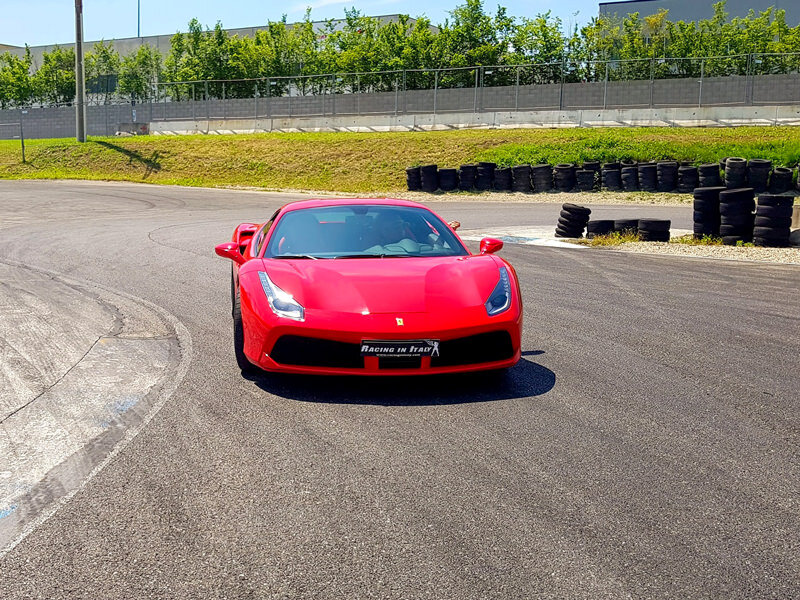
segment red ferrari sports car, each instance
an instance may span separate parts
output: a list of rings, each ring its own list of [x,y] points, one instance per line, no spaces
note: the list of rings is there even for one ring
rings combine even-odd
[[[231,288],[233,309],[235,358],[243,373],[259,370],[314,374],[409,375],[504,369],[513,366],[520,358],[522,303],[516,273],[509,263],[494,255],[504,244],[488,237],[480,242],[480,255],[472,255],[452,229],[441,218],[421,204],[401,200],[339,199],[300,201],[283,206],[264,224],[243,223],[236,228],[232,242],[216,246],[216,253],[233,261]]]

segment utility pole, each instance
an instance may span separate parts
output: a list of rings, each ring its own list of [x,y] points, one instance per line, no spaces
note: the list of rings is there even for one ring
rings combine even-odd
[[[83,27],[82,0],[75,0],[76,40],[75,52],[76,60],[75,66],[76,96],[75,102],[76,110],[76,138],[78,142],[86,142],[86,109],[85,78],[83,58]]]

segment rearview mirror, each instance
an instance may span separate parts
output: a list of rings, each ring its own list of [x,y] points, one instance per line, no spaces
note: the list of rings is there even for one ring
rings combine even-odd
[[[239,249],[239,245],[234,242],[229,242],[224,244],[216,245],[215,250],[216,254],[224,258],[227,258],[232,260],[239,265],[243,264],[245,260]]]
[[[503,242],[500,240],[492,238],[483,238],[480,243],[480,254],[492,254],[502,249],[503,247]]]

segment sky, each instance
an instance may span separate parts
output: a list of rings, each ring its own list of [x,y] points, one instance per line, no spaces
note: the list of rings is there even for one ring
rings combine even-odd
[[[185,31],[189,20],[195,17],[204,25],[211,27],[220,20],[225,28],[247,27],[265,24],[269,20],[278,21],[285,13],[290,22],[301,20],[307,7],[311,7],[313,20],[343,17],[345,8],[355,7],[368,16],[403,13],[413,16],[427,16],[434,24],[442,22],[461,0],[287,0],[280,2],[273,0],[236,0],[225,2],[214,0],[141,0],[141,32],[142,36],[174,33],[179,30]],[[0,10],[0,44],[23,46],[74,42],[74,0],[2,0]],[[89,40],[135,37],[137,33],[137,0],[84,0],[84,39]],[[581,0],[510,0],[499,2],[484,1],[485,9],[493,14],[498,4],[505,6],[511,16],[530,17],[549,11],[561,18],[565,25],[582,25],[598,14],[598,3]]]

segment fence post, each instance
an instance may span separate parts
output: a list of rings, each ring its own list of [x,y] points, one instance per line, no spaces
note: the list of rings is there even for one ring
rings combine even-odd
[[[654,71],[655,59],[651,57],[651,68],[650,91],[650,108],[653,108],[654,104]]]
[[[516,66],[516,73],[515,96],[515,111],[518,111],[519,90],[520,80],[520,66]]]
[[[26,162],[25,148],[24,127],[23,120],[24,122],[24,115],[27,114],[27,110],[21,109],[20,114],[20,133],[21,147],[22,163]]]
[[[562,57],[561,67],[560,72],[561,70],[561,81],[559,99],[559,110],[563,110],[563,100],[565,77],[565,61]]]
[[[699,85],[699,96],[698,107],[702,107],[702,94],[703,90],[704,72],[704,64],[705,60],[701,58],[701,71]]]
[[[207,121],[210,120],[209,94],[208,81],[209,80],[205,80],[204,83],[205,104],[206,106],[206,117]]]
[[[336,95],[335,86],[336,82],[336,78],[335,74],[331,74],[331,83],[332,103],[331,101],[332,107],[332,116],[336,115],[335,101]]]
[[[606,61],[605,66],[604,88],[603,99],[603,109],[605,110],[607,107],[607,91],[609,76],[609,63],[610,62]]]
[[[403,113],[407,115],[407,81],[406,76],[407,72],[404,68],[403,73]]]
[[[223,116],[223,120],[226,120],[227,116],[226,105],[226,88],[224,80],[222,83],[222,100]]]
[[[479,74],[479,68],[475,68],[475,73],[474,98],[473,114],[478,112],[478,96]]]
[[[254,131],[257,127],[258,113],[258,83],[257,79],[254,83]]]
[[[438,75],[439,69],[435,70],[435,85],[434,89],[433,108],[433,113],[435,116],[437,109],[437,105],[438,83]]]
[[[192,117],[193,121],[196,121],[196,98],[195,83],[192,83]]]
[[[163,121],[167,121],[166,114],[166,96],[167,96],[166,92],[166,88],[165,86],[164,98],[163,96],[162,107],[162,119]]]
[[[361,96],[360,89],[360,75],[356,75],[357,93],[356,99],[357,105],[357,115],[361,116],[360,115],[360,94]]]
[[[399,84],[397,76],[396,77],[396,73],[394,78],[395,100],[395,106],[394,113],[396,117],[398,115],[398,111],[399,89]]]

